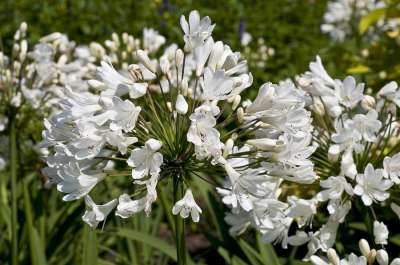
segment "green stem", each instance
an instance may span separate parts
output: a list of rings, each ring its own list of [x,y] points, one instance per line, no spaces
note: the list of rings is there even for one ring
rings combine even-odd
[[[17,134],[15,121],[15,117],[12,117],[9,119],[10,123],[10,158],[11,180],[11,202],[12,214],[11,219],[12,241],[12,265],[18,265],[18,251],[17,216],[17,163],[17,144],[16,140],[17,138],[16,134]]]
[[[185,234],[184,219],[178,214],[179,215],[175,215],[175,237],[177,253],[177,264],[180,265],[186,265],[186,255]],[[183,184],[182,179],[178,176],[174,176],[174,204],[183,197]]]

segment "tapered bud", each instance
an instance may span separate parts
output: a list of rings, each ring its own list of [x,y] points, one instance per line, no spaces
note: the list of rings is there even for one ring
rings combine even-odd
[[[368,111],[369,110],[373,109],[375,107],[376,103],[375,99],[372,96],[366,95],[365,94],[361,102],[361,105],[363,109]]]
[[[178,113],[184,115],[187,113],[188,109],[188,105],[184,97],[180,94],[177,97],[177,99],[175,107]]]
[[[241,97],[240,95],[236,95],[234,98],[232,106],[232,109],[236,109],[239,105],[241,101]]]
[[[176,65],[179,67],[183,65],[184,55],[183,51],[181,49],[177,49],[175,55]]]
[[[172,103],[168,101],[166,105],[167,105],[168,110],[171,112],[173,111],[172,104]]]
[[[142,50],[137,50],[136,52],[138,59],[147,69],[153,73],[156,73],[156,69],[155,65],[151,62],[146,52]]]
[[[242,107],[239,107],[237,111],[237,118],[239,123],[242,123],[244,119],[244,111]]]
[[[372,265],[374,262],[376,258],[377,253],[375,249],[372,249],[367,257],[367,261],[369,265],[370,264]]]
[[[90,87],[97,89],[101,89],[105,87],[105,84],[103,82],[93,79],[94,80],[89,80],[88,83]]]
[[[333,162],[337,161],[339,157],[340,153],[340,146],[335,144],[333,145],[331,145],[328,150],[328,159]]]
[[[334,265],[340,265],[340,259],[337,254],[335,250],[331,248],[329,250],[328,248],[327,254],[329,261]]]
[[[359,247],[361,252],[363,256],[368,257],[369,254],[371,250],[369,244],[367,240],[363,239],[362,238],[359,242]]]
[[[224,146],[223,156],[226,157],[231,153],[232,153],[232,148],[233,150],[234,143],[233,139],[229,138],[226,142]]]
[[[388,253],[383,249],[381,249],[377,251],[376,258],[379,265],[387,265],[389,264],[389,260]]]

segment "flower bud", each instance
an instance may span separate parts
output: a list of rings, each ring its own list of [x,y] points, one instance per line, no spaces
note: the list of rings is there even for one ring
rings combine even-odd
[[[139,61],[150,71],[153,73],[156,73],[156,68],[152,62],[150,60],[147,54],[142,50],[137,50],[136,53],[137,56]]]
[[[373,109],[375,107],[376,103],[375,99],[372,96],[366,95],[365,94],[361,102],[361,104],[362,108],[367,111]]]
[[[339,157],[340,153],[340,146],[336,144],[332,145],[331,145],[328,150],[328,159],[333,162],[337,161]]]
[[[315,256],[314,255],[310,257],[310,260],[313,265],[327,265],[327,262],[326,262],[320,258],[321,257]]]
[[[26,22],[23,22],[21,23],[19,28],[20,32],[25,34],[27,30],[28,26]]]
[[[377,253],[375,249],[372,249],[367,257],[367,260],[368,264],[373,264],[376,258]]]
[[[232,106],[232,109],[236,109],[239,105],[241,101],[241,97],[240,95],[236,95],[234,98]]]
[[[125,32],[123,33],[122,34],[122,41],[124,44],[128,44],[129,40],[129,34]]]
[[[173,112],[172,103],[168,101],[166,104],[169,111],[172,112]]]
[[[337,254],[335,250],[331,248],[329,250],[328,248],[327,254],[329,261],[334,265],[340,265],[340,259]]]
[[[233,145],[234,147],[234,142],[232,138],[229,138],[226,142],[224,146],[223,156],[226,158],[231,152],[232,154]]]
[[[154,152],[158,151],[161,148],[162,144],[161,142],[155,139],[152,138],[150,139],[145,142],[145,146]]]
[[[180,94],[177,97],[176,103],[175,107],[178,113],[184,115],[187,113],[188,109],[188,105],[184,97]]]
[[[160,60],[159,67],[160,65],[160,69],[162,73],[167,74],[169,73],[170,64],[167,58],[163,57]]]
[[[261,150],[266,151],[279,151],[281,148],[282,150],[283,142],[280,140],[265,138],[260,138],[258,139],[253,139],[247,140],[247,144],[251,145]]]
[[[400,265],[400,258],[396,258],[393,260],[392,261],[390,264],[391,265]]]
[[[90,43],[89,47],[91,54],[97,58],[102,58],[105,54],[106,53],[104,47],[100,44],[96,42],[91,42],[93,43]]]
[[[184,77],[181,83],[180,82],[181,91],[183,95],[183,96],[187,96],[188,94],[188,80],[185,78]]]
[[[371,250],[370,251],[370,247],[368,241],[364,239],[361,239],[359,242],[359,247],[361,252],[363,256],[368,257],[369,254]]]
[[[89,80],[88,83],[89,86],[95,89],[101,89],[105,87],[105,84],[104,83],[94,79],[93,80]]]
[[[139,65],[135,64],[132,64],[128,66],[128,71],[134,82],[135,81],[141,80],[143,79],[143,75]]]
[[[237,114],[238,122],[241,123],[243,122],[244,118],[244,111],[242,107],[239,107],[237,110]]]
[[[15,54],[19,52],[20,48],[18,44],[16,42],[13,46],[13,51]]]
[[[177,49],[175,53],[175,57],[176,65],[179,67],[183,65],[184,55],[183,51],[181,49]]]
[[[383,249],[381,249],[377,251],[376,258],[379,265],[387,265],[389,264],[389,260],[388,253]]]
[[[324,116],[325,114],[325,108],[323,103],[319,100],[317,101],[315,101],[310,107],[315,113],[321,116]]]
[[[24,39],[23,39],[20,44],[20,51],[19,58],[21,62],[25,60],[27,52],[28,46],[27,41]]]

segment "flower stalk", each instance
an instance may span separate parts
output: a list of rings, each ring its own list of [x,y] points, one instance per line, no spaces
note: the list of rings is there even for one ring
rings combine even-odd
[[[17,209],[17,167],[18,163],[17,158],[17,141],[16,143],[17,136],[15,116],[11,115],[9,119],[10,133],[9,135],[10,139],[9,143],[10,145],[10,168],[11,176],[10,174],[11,180],[10,178],[11,184],[11,208],[12,214],[11,219],[12,241],[12,265],[18,265],[18,246]]]
[[[174,216],[175,222],[175,236],[177,255],[177,264],[180,265],[185,265],[186,263],[186,253],[185,234],[184,219],[179,216],[180,215],[176,215]],[[179,176],[174,176],[173,183],[174,181],[173,187],[174,191],[174,205],[184,194],[184,185],[181,177]]]

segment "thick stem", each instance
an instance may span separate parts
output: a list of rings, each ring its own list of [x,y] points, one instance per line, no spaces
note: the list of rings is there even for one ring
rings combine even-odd
[[[177,254],[177,264],[180,265],[186,265],[186,255],[185,234],[184,219],[178,214],[179,215],[175,215],[175,238]],[[178,176],[174,176],[174,204],[183,197],[183,188],[184,190],[182,179]]]
[[[17,167],[18,163],[17,158],[17,141],[16,143],[17,135],[15,120],[15,117],[11,117],[9,121],[10,121],[10,143],[9,141],[10,147],[10,160],[11,182],[11,206],[12,214],[11,219],[12,241],[12,265],[18,265],[18,251],[17,216]]]

